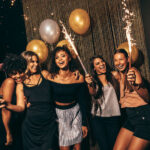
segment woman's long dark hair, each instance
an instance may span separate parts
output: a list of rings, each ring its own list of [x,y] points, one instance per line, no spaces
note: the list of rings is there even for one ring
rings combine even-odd
[[[97,98],[101,97],[102,96],[103,96],[102,86],[103,86],[101,82],[99,81],[98,76],[95,70],[94,69],[94,61],[96,58],[100,58],[101,60],[105,62],[106,66],[106,77],[107,81],[111,83],[112,81],[111,69],[107,62],[105,61],[101,55],[95,55],[97,56],[93,56],[90,60],[90,65],[92,73],[92,75],[94,79],[95,80],[97,85],[99,86],[98,91],[96,97]]]
[[[56,47],[52,53],[51,56],[51,63],[50,67],[51,65],[50,69],[50,73],[51,73],[53,77],[59,73],[59,67],[56,65],[55,60],[56,53],[60,51],[63,51],[67,53],[71,60],[69,62],[69,69],[72,73],[73,72],[77,69],[77,64],[75,60],[73,58],[71,54],[71,53],[67,47],[63,46],[64,47]]]
[[[94,80],[98,86],[98,90],[96,96],[95,94],[95,98],[96,100],[92,102],[95,103],[94,114],[96,114],[96,112],[99,106],[100,110],[100,112],[102,111],[101,108],[101,104],[100,103],[102,103],[103,103],[103,99],[99,99],[102,101],[99,101],[101,102],[99,103],[98,99],[102,97],[103,95],[104,97],[104,94],[102,88],[103,86],[98,77],[97,73],[94,68],[94,60],[97,58],[99,58],[105,62],[106,66],[106,80],[111,83],[115,90],[118,98],[120,97],[119,91],[118,88],[119,90],[119,85],[117,81],[113,76],[111,72],[112,70],[109,65],[103,58],[102,56],[99,55],[93,56],[90,60],[91,69],[93,78],[94,78]]]

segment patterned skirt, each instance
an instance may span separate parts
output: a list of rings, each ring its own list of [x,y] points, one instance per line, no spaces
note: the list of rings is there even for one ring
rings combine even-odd
[[[64,106],[56,106],[56,111],[58,119],[59,131],[59,146],[70,146],[81,142],[82,140],[82,118],[79,106],[78,104],[72,104],[74,105],[68,108],[67,108]]]

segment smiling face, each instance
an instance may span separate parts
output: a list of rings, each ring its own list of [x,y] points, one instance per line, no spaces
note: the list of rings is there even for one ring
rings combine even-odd
[[[18,83],[22,82],[25,76],[25,73],[20,73],[18,72],[16,73],[8,75],[13,79],[14,79],[16,83]]]
[[[114,64],[117,69],[121,72],[124,72],[126,70],[128,63],[128,58],[122,53],[116,53],[114,56]]]
[[[95,58],[93,61],[94,70],[95,70],[97,74],[107,73],[106,72],[106,63],[100,58]]]
[[[63,51],[65,50],[61,50],[57,52],[56,53],[55,58],[55,62],[57,66],[61,69],[67,68],[69,65],[69,63],[70,59],[71,59],[67,53],[68,52]]]
[[[33,55],[31,59],[28,63],[27,68],[30,72],[31,74],[32,72],[32,74],[37,72],[38,71],[39,63],[38,58],[37,57]]]

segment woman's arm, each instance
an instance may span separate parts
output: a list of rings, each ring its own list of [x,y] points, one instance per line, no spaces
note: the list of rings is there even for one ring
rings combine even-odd
[[[90,95],[95,96],[96,94],[96,87],[95,87],[92,79],[92,75],[91,77],[88,73],[85,77],[85,80],[88,86],[89,91]]]
[[[83,138],[85,138],[86,137],[88,132],[87,123],[87,102],[89,98],[88,90],[86,85],[84,84],[86,83],[82,83],[80,86],[78,93],[79,98],[78,101],[80,108],[80,109],[82,116],[82,126]]]
[[[42,70],[42,72],[41,72],[44,78],[48,80],[51,80],[51,74],[46,70]]]
[[[2,87],[3,99],[5,99],[7,103],[11,103],[12,101],[12,99],[15,87],[15,81],[13,79],[9,78],[8,78],[3,82]],[[10,145],[12,142],[13,141],[9,125],[10,123],[11,115],[11,111],[5,108],[3,108],[2,111],[2,118],[3,122],[6,132],[6,141],[5,145]]]
[[[24,111],[25,109],[25,105],[26,107],[25,102],[23,88],[23,84],[22,83],[18,83],[16,89],[17,104],[15,105],[8,103],[6,104],[6,108],[13,111],[20,112]]]
[[[136,68],[133,68],[129,69],[129,70],[127,74],[127,79],[128,81],[131,85],[133,89],[134,90],[138,93],[141,98],[142,99],[132,99],[132,101],[124,98],[121,101],[121,106],[122,108],[127,107],[136,107],[141,106],[147,104],[147,101],[144,99],[146,94],[147,96],[148,94],[148,92],[146,88],[141,88],[141,85],[143,81],[142,82],[142,78],[140,73]],[[147,99],[149,100],[148,97]]]
[[[133,85],[138,85],[142,84],[142,78],[140,73],[136,68],[132,67],[131,70],[130,68],[127,74],[127,79],[129,82],[130,83]]]

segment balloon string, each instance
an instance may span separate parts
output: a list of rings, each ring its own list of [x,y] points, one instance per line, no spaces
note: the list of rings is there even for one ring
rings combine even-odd
[[[64,32],[65,38],[68,42],[69,42],[73,49],[75,53],[76,54],[79,61],[85,73],[85,74],[89,74],[88,73],[81,59],[75,46],[74,43],[68,33],[62,21],[60,20],[61,25],[63,29],[62,30],[63,34]]]

